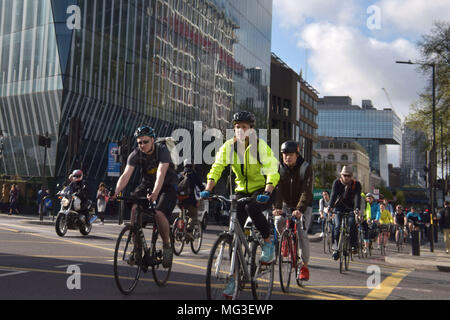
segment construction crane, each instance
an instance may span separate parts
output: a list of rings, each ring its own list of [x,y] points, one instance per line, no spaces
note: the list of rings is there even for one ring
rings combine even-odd
[[[387,90],[384,88],[381,89],[385,92],[387,98],[390,105],[390,107],[394,112],[397,110],[395,110],[390,97]],[[406,118],[402,112],[399,113],[404,117],[402,118]]]

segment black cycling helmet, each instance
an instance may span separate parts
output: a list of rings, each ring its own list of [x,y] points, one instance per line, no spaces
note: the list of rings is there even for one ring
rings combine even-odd
[[[293,141],[288,141],[284,143],[283,143],[281,147],[281,153],[295,153],[299,154],[299,145],[297,142]]]
[[[153,128],[152,128],[148,126],[144,126],[139,128],[135,131],[134,137],[136,138],[136,139],[140,137],[147,136],[151,137],[156,138],[156,134]]]
[[[234,126],[238,123],[247,123],[252,127],[256,126],[255,125],[256,120],[254,115],[251,113],[246,111],[242,111],[235,114],[234,113],[233,120],[233,126]]]

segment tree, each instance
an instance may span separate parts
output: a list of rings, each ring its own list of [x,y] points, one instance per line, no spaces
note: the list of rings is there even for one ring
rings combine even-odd
[[[334,181],[337,177],[336,171],[337,171],[336,165],[332,163],[329,163],[324,161],[320,163],[319,163],[314,166],[315,178],[315,185],[314,187],[318,189],[331,189]]]
[[[432,72],[430,64],[436,64],[436,151],[441,154],[441,127],[442,129],[442,141],[444,148],[443,152],[445,154],[450,143],[450,127],[449,114],[448,110],[450,105],[450,22],[435,22],[434,26],[429,35],[424,35],[417,44],[422,56],[421,60],[419,61],[422,65],[419,70],[426,76],[431,76]],[[406,118],[406,124],[415,129],[425,132],[428,138],[428,149],[431,149],[432,133],[432,81],[422,94],[417,102],[412,105],[412,113]],[[441,163],[441,157],[438,157],[438,164]]]

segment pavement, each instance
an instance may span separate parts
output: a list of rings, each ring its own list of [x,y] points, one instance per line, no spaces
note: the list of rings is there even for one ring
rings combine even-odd
[[[443,234],[439,231],[438,238],[438,242],[434,244],[434,252],[430,252],[430,246],[429,242],[421,246],[420,251],[420,256],[413,256],[411,252],[411,246],[407,244],[404,248],[405,253],[389,253],[389,255],[385,257],[385,262],[394,265],[405,267],[413,267],[417,269],[428,270],[438,270],[444,272],[450,272],[450,254],[447,254],[445,250],[445,245],[443,239]]]

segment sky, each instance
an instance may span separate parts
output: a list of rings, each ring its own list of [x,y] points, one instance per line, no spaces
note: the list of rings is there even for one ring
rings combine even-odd
[[[377,109],[392,108],[402,120],[409,114],[411,105],[419,99],[418,95],[431,83],[431,75],[427,77],[418,72],[417,66],[396,64],[396,60],[415,61],[420,57],[417,41],[421,40],[423,35],[430,34],[434,21],[450,21],[450,0],[444,0],[315,0],[273,0],[272,51],[294,70],[302,73],[303,77],[323,96],[350,96],[353,100],[353,104],[361,105],[362,100],[370,99]],[[400,165],[400,146],[388,147],[388,161],[396,166]],[[383,88],[388,92],[389,98]]]

